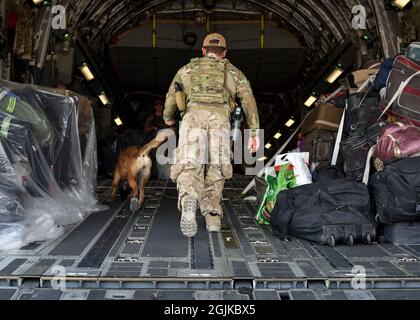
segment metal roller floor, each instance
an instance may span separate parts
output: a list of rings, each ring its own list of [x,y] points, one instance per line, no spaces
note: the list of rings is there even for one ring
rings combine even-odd
[[[244,201],[240,196],[241,192],[251,179],[237,175],[226,186],[224,194],[225,215],[221,234],[207,234],[203,217],[198,217],[199,233],[195,239],[184,238],[179,229],[179,213],[177,209],[177,192],[175,186],[167,181],[151,181],[146,191],[146,201],[141,211],[132,215],[126,203],[108,203],[110,191],[110,179],[99,181],[98,198],[110,207],[107,211],[93,214],[80,224],[69,228],[65,235],[55,241],[31,244],[12,255],[0,255],[0,299],[84,300],[89,299],[165,299],[190,300],[196,299],[227,300],[283,300],[420,299],[420,246],[395,246],[390,244],[331,248],[296,239],[281,241],[272,235],[270,228],[258,226],[254,219],[255,203]]]

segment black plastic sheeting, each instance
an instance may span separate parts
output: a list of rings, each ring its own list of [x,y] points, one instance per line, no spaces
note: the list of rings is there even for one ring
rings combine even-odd
[[[66,96],[30,86],[0,81],[0,251],[9,251],[18,249],[33,242],[56,238],[63,234],[63,226],[80,222],[90,213],[105,209],[98,205],[95,194],[96,188],[97,166],[95,123],[90,105],[84,98],[74,94]]]

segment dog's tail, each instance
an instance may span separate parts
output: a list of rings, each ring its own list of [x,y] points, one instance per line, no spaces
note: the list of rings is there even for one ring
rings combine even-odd
[[[169,129],[165,129],[165,130],[160,131],[156,137],[156,138],[151,141],[144,147],[142,151],[141,150],[142,155],[147,155],[154,149],[156,149],[170,138],[174,136],[175,136],[175,132],[173,130]]]

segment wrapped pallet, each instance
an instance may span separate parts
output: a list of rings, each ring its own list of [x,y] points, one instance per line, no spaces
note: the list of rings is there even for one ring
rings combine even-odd
[[[0,251],[17,249],[35,241],[41,241],[57,237],[62,233],[62,226],[79,222],[92,212],[105,209],[97,204],[95,188],[97,168],[95,125],[92,115],[83,121],[83,132],[81,136],[79,111],[80,105],[77,96],[65,96],[37,89],[32,86],[0,81]]]

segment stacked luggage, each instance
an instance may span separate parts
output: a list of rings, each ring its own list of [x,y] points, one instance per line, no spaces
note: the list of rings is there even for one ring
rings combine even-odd
[[[416,222],[420,220],[420,128],[415,126],[408,122],[399,122],[389,126],[384,132],[375,148],[374,159],[374,165],[377,171],[370,177],[369,184],[371,190],[372,196],[375,201],[375,219],[380,223],[385,225],[385,238],[389,241],[396,244],[420,244],[420,222]]]
[[[316,169],[313,184],[283,191],[278,194],[276,204],[271,215],[271,223],[274,233],[283,239],[289,236],[301,238],[317,243],[334,246],[341,244],[370,244],[384,235],[386,240],[395,244],[420,244],[420,62],[405,56],[399,56],[394,59],[386,59],[380,68],[377,78],[369,79],[368,84],[356,93],[350,93],[345,101],[344,115],[338,134],[339,157],[332,167],[332,152],[328,151],[329,157],[318,162],[317,134],[311,135],[309,128],[317,128],[311,132],[321,131],[320,124],[326,129],[325,109],[328,106],[322,104],[306,120],[302,127],[305,135],[305,150],[311,153],[312,169]],[[343,103],[336,103],[337,107],[343,107]],[[338,112],[334,121],[337,125]],[[329,127],[330,132],[337,132]],[[334,113],[326,112],[329,116]]]

